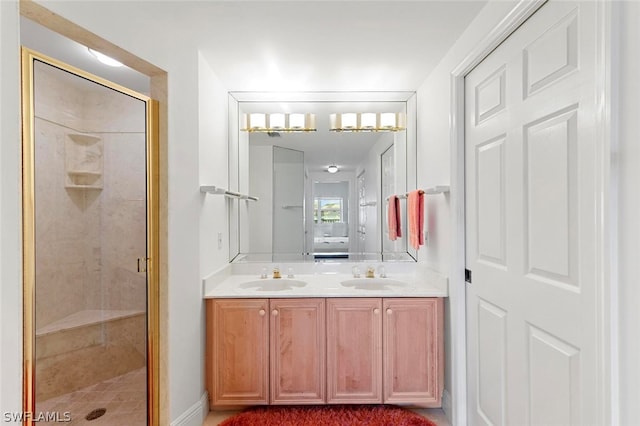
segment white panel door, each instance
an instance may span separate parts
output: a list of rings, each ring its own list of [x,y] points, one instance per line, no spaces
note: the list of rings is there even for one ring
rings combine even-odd
[[[471,425],[594,425],[598,408],[597,352],[598,346],[596,319],[596,205],[595,59],[595,2],[551,2],[543,6],[465,78],[466,260],[474,281],[467,288],[469,419]]]

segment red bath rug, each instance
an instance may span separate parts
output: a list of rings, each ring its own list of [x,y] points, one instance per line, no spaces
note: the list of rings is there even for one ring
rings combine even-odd
[[[433,422],[413,412],[400,407],[389,405],[328,405],[324,406],[287,406],[253,407],[222,422],[219,426],[353,426],[437,426]]]

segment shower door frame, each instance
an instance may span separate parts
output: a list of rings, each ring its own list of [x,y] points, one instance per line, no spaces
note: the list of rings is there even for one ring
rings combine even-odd
[[[22,47],[21,92],[22,114],[22,218],[23,272],[23,413],[35,413],[35,265],[35,133],[34,64],[36,60],[76,75],[124,94],[145,102],[146,118],[145,140],[146,176],[146,201],[147,293],[147,337],[146,341],[147,367],[147,425],[159,425],[159,270],[159,246],[160,242],[159,213],[159,103],[154,99],[30,49]],[[34,424],[33,419],[25,415],[24,424],[30,426]]]

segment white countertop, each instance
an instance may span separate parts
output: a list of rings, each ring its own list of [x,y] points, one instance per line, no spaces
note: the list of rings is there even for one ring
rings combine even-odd
[[[269,269],[269,278],[262,280],[259,272],[241,270],[228,266],[203,279],[203,298],[289,298],[312,297],[448,297],[448,282],[447,278],[427,268],[415,267],[410,271],[394,271],[387,274],[387,278],[380,278],[366,279],[363,273],[355,286],[353,281],[345,285],[341,283],[355,279],[351,273],[345,273],[344,268],[336,268],[336,273],[323,270],[318,273],[303,267],[300,274],[295,274],[292,279],[286,278],[288,267],[280,268],[283,278],[276,280],[271,279],[271,269]],[[281,289],[268,289],[272,284]],[[402,281],[400,286],[393,282]],[[267,284],[263,289],[261,283]]]

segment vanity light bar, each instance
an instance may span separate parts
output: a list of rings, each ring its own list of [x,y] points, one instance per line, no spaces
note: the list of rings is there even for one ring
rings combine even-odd
[[[312,132],[316,130],[315,114],[307,113],[250,113],[242,115],[241,131],[254,132]]]
[[[330,115],[330,130],[336,132],[394,132],[406,130],[406,117],[404,113],[336,113]]]

